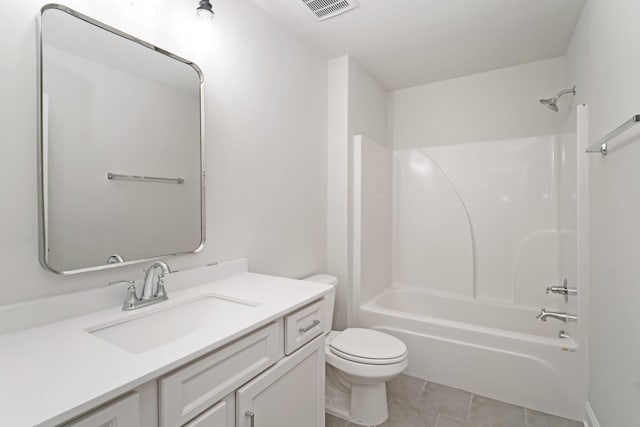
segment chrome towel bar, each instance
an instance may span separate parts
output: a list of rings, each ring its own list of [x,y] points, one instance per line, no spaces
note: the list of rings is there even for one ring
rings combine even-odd
[[[586,152],[589,153],[600,153],[603,155],[607,155],[608,151],[608,145],[609,141],[633,127],[639,123],[640,123],[640,114],[634,116],[600,139],[587,147]]]
[[[116,174],[108,171],[107,176],[107,180],[123,180],[136,181],[157,182],[168,183],[183,184],[185,179],[179,177],[177,178],[156,177],[148,176],[136,175]]]

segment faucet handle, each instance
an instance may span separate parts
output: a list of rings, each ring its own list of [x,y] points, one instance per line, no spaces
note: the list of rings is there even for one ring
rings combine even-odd
[[[108,283],[108,286],[113,286],[127,283],[131,285],[131,284],[135,285],[135,281],[133,280],[119,280],[117,281],[113,281]]]
[[[164,284],[164,274],[163,274],[158,277],[156,294],[153,296],[157,298],[167,299],[168,297]]]
[[[138,300],[137,293],[135,285],[135,281],[131,280],[132,281],[123,281],[130,284],[128,288],[122,310],[127,311],[134,309]]]

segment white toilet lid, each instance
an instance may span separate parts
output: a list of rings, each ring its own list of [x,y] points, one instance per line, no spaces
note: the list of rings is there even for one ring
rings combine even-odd
[[[356,362],[370,364],[391,364],[403,361],[407,355],[407,349],[405,344],[400,340],[390,335],[375,330],[356,328],[349,328],[342,332],[332,339],[329,345],[331,352],[343,358]]]

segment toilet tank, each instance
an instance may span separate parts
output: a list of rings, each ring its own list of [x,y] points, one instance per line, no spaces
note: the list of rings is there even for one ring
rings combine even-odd
[[[324,331],[327,335],[332,329],[333,317],[336,291],[336,287],[339,282],[335,276],[324,274],[317,274],[303,279],[301,280],[324,284],[332,286],[332,289],[329,294],[325,296],[325,303],[323,309],[323,314],[325,322],[325,327]]]

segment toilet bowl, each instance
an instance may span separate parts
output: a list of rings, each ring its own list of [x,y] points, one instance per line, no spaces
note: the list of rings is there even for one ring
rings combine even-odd
[[[337,279],[328,275],[315,275],[303,280],[318,282],[334,286],[333,290],[325,300],[325,331],[326,385],[325,404],[326,412],[355,424],[367,426],[382,424],[388,417],[386,382],[405,370],[408,364],[407,347],[402,341],[388,334],[369,329],[357,328],[349,328],[343,331],[335,331],[331,329]]]
[[[408,364],[406,347],[403,342],[387,334],[367,329],[351,328],[341,332],[332,331],[327,335],[325,347],[326,363],[334,370],[327,378],[327,386],[336,388],[328,393],[335,395],[343,392],[345,406],[331,404],[334,402],[327,402],[327,410],[338,416],[346,416],[353,423],[370,426],[383,423],[388,417],[386,382],[405,370]]]

